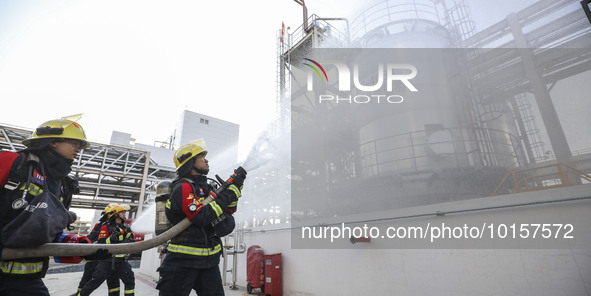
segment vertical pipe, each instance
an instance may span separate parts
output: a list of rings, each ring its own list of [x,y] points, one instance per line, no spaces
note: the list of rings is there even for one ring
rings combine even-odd
[[[417,159],[415,151],[414,143],[413,138],[413,133],[411,132],[407,135],[409,135],[410,143],[410,147],[412,152],[412,156],[414,169],[416,171],[418,171]]]
[[[304,0],[301,0],[302,3],[301,4],[303,7],[303,26],[304,32],[306,32],[308,28],[308,12],[306,7],[305,2]]]
[[[222,247],[223,257],[223,263],[222,280],[222,284],[225,285],[227,284],[227,251],[225,247],[226,244],[225,243]],[[227,244],[227,237],[224,238]]]
[[[144,168],[141,185],[140,193],[138,201],[138,207],[136,213],[137,218],[141,215],[142,211],[142,207],[144,202],[145,190],[145,189],[147,185],[147,178],[149,170],[150,162],[150,155],[151,155],[149,151],[146,151],[145,155],[144,153],[145,161]]]
[[[234,251],[232,255],[233,255],[233,260],[232,277],[232,287],[236,287],[237,273],[237,259],[238,253],[237,253]],[[234,248],[238,247],[237,246],[235,241],[235,245]]]

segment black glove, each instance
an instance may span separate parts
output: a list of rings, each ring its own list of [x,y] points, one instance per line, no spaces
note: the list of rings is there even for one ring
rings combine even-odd
[[[93,254],[85,256],[81,256],[81,258],[87,261],[100,260],[108,259],[109,258],[113,255],[109,253],[107,249],[100,249]],[[86,244],[90,242],[85,236],[82,240],[82,238],[77,242],[80,243],[84,243]]]
[[[102,260],[107,259],[112,257],[112,254],[109,253],[107,249],[100,249],[93,254],[85,256],[82,256],[83,259],[88,261],[97,260]]]
[[[234,174],[232,176],[233,180],[233,184],[235,185],[240,189],[242,189],[244,181],[246,177],[247,173],[242,167],[238,167],[238,168],[234,170]]]
[[[118,231],[121,229],[117,229],[119,230],[117,231],[110,236],[110,243],[112,244],[121,242],[120,237],[122,236],[124,240],[125,236],[122,232]]]

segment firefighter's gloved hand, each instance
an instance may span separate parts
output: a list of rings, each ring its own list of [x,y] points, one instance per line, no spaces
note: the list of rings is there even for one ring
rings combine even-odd
[[[105,249],[99,249],[98,251],[93,254],[85,256],[81,256],[81,258],[87,261],[98,260],[103,260],[112,257],[112,255]],[[81,237],[78,242],[79,243],[90,243],[90,240],[85,237]]]
[[[233,179],[233,184],[237,186],[240,190],[242,190],[244,181],[246,178],[247,172],[242,167],[238,167],[238,168],[234,170],[234,173],[232,177]]]
[[[124,239],[125,235],[119,231],[117,231],[110,236],[109,241],[112,244],[122,242]]]
[[[112,257],[112,254],[109,253],[107,249],[100,249],[93,254],[86,256],[82,256],[82,259],[89,261],[96,260],[102,260],[107,259]]]

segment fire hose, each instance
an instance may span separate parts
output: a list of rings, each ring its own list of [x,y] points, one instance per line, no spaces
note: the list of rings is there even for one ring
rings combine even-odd
[[[149,249],[160,245],[171,239],[179,234],[189,226],[191,222],[187,217],[167,231],[153,238],[139,242],[114,244],[79,244],[57,243],[48,243],[37,247],[12,249],[14,248],[3,248],[1,256],[1,260],[7,260],[23,258],[43,257],[52,256],[86,256],[91,255],[102,249],[106,249],[109,253],[114,255],[134,253]]]
[[[113,255],[117,255],[135,253],[159,246],[178,235],[192,224],[188,217],[181,221],[166,231],[152,238],[140,242],[111,244],[86,244],[48,243],[37,247],[25,248],[4,248],[1,253],[0,260],[7,260],[25,258],[29,258],[53,256],[86,256],[91,255],[100,250],[106,250]],[[219,194],[233,184],[233,177],[240,173],[247,174],[240,166],[229,179],[225,181],[216,175],[221,185],[214,191],[213,197],[211,193],[202,203],[204,207],[216,198]]]

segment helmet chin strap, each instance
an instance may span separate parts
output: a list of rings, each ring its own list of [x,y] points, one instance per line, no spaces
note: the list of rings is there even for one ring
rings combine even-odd
[[[207,175],[209,171],[209,170],[198,169],[194,167],[193,166],[191,171],[193,171],[200,175]]]
[[[69,165],[71,166],[75,160],[67,158],[60,154],[56,151],[54,146],[50,144],[50,149],[48,149],[50,153],[54,155],[56,158],[61,159]]]

